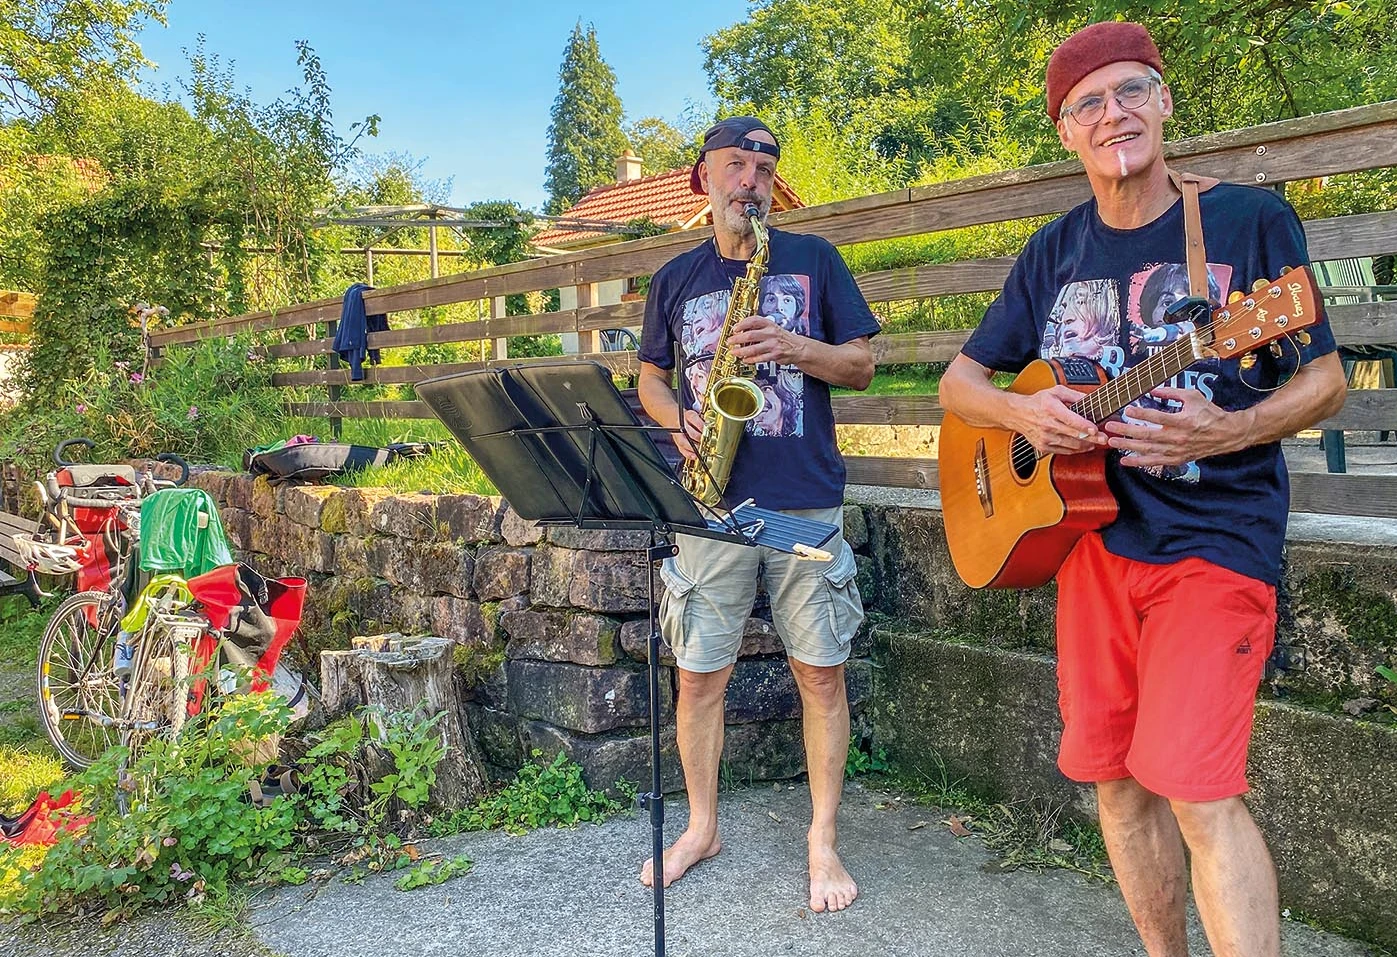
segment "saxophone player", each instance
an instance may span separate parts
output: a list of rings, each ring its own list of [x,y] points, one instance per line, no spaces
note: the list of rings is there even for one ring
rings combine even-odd
[[[653,277],[646,306],[640,353],[639,396],[648,413],[669,430],[680,452],[692,463],[704,432],[703,399],[713,355],[725,348],[752,370],[773,414],[746,423],[722,497],[728,507],[752,498],[758,505],[841,526],[845,472],[835,441],[829,386],[866,389],[875,371],[868,339],[880,328],[838,252],[824,239],[767,229],[767,267],[748,314],[729,327],[726,344],[719,341],[733,293],[758,251],[758,234],[770,210],[780,147],[769,127],[753,117],[732,117],[708,129],[691,176],[692,189],[711,198],[712,237],[666,264]],[[836,851],[836,820],[849,738],[849,715],[843,667],[863,616],[852,552],[840,534],[827,545],[831,561],[804,561],[766,549],[680,536],[678,556],[665,563],[661,624],[678,663],[677,733],[689,804],[688,828],[666,851],[663,872],[666,885],[721,850],[717,813],[719,761],[723,749],[725,692],[761,579],[771,602],[773,622],[782,639],[802,700],[805,744],[813,811],[808,837],[811,911],[844,910],[858,891]],[[679,375],[683,408],[673,391],[676,342],[684,356]],[[640,879],[653,883],[652,861],[645,862]]]

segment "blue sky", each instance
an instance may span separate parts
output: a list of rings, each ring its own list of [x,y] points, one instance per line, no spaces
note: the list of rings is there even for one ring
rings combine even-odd
[[[557,73],[567,39],[577,19],[595,24],[602,53],[617,75],[617,88],[630,120],[657,114],[674,123],[692,100],[706,110],[712,105],[699,42],[706,35],[745,18],[747,0],[712,0],[699,4],[664,4],[625,0],[586,3],[525,0],[513,3],[406,0],[373,3],[357,0],[172,0],[167,11],[168,26],[151,25],[139,37],[144,53],[160,67],[144,81],[155,90],[187,73],[183,48],[192,48],[202,32],[207,51],[233,63],[236,79],[259,102],[268,102],[299,81],[293,41],[306,38],[320,55],[331,83],[336,124],[343,135],[352,121],[377,112],[382,118],[379,137],[363,142],[369,153],[405,152],[423,161],[426,179],[452,179],[452,204],[507,197],[535,209],[542,208],[546,133],[551,105],[558,91]]]

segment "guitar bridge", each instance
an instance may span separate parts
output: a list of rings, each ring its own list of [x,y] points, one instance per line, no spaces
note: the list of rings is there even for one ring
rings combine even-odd
[[[989,479],[989,465],[984,440],[982,437],[977,443],[974,465],[975,478],[977,493],[986,518],[992,517],[994,510]]]

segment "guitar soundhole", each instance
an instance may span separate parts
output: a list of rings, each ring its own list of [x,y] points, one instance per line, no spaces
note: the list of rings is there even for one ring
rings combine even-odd
[[[1010,444],[1011,465],[1017,479],[1025,482],[1032,478],[1037,466],[1038,457],[1034,448],[1022,435],[1015,434]]]

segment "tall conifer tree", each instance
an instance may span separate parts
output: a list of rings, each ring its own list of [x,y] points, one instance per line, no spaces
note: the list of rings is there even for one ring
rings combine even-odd
[[[548,154],[545,185],[550,197],[546,207],[549,213],[560,213],[573,205],[591,188],[614,178],[616,158],[626,149],[627,141],[622,129],[623,108],[615,89],[616,75],[601,56],[594,26],[588,24],[585,30],[579,20],[571,35],[559,70],[560,90],[553,104],[548,132]]]

